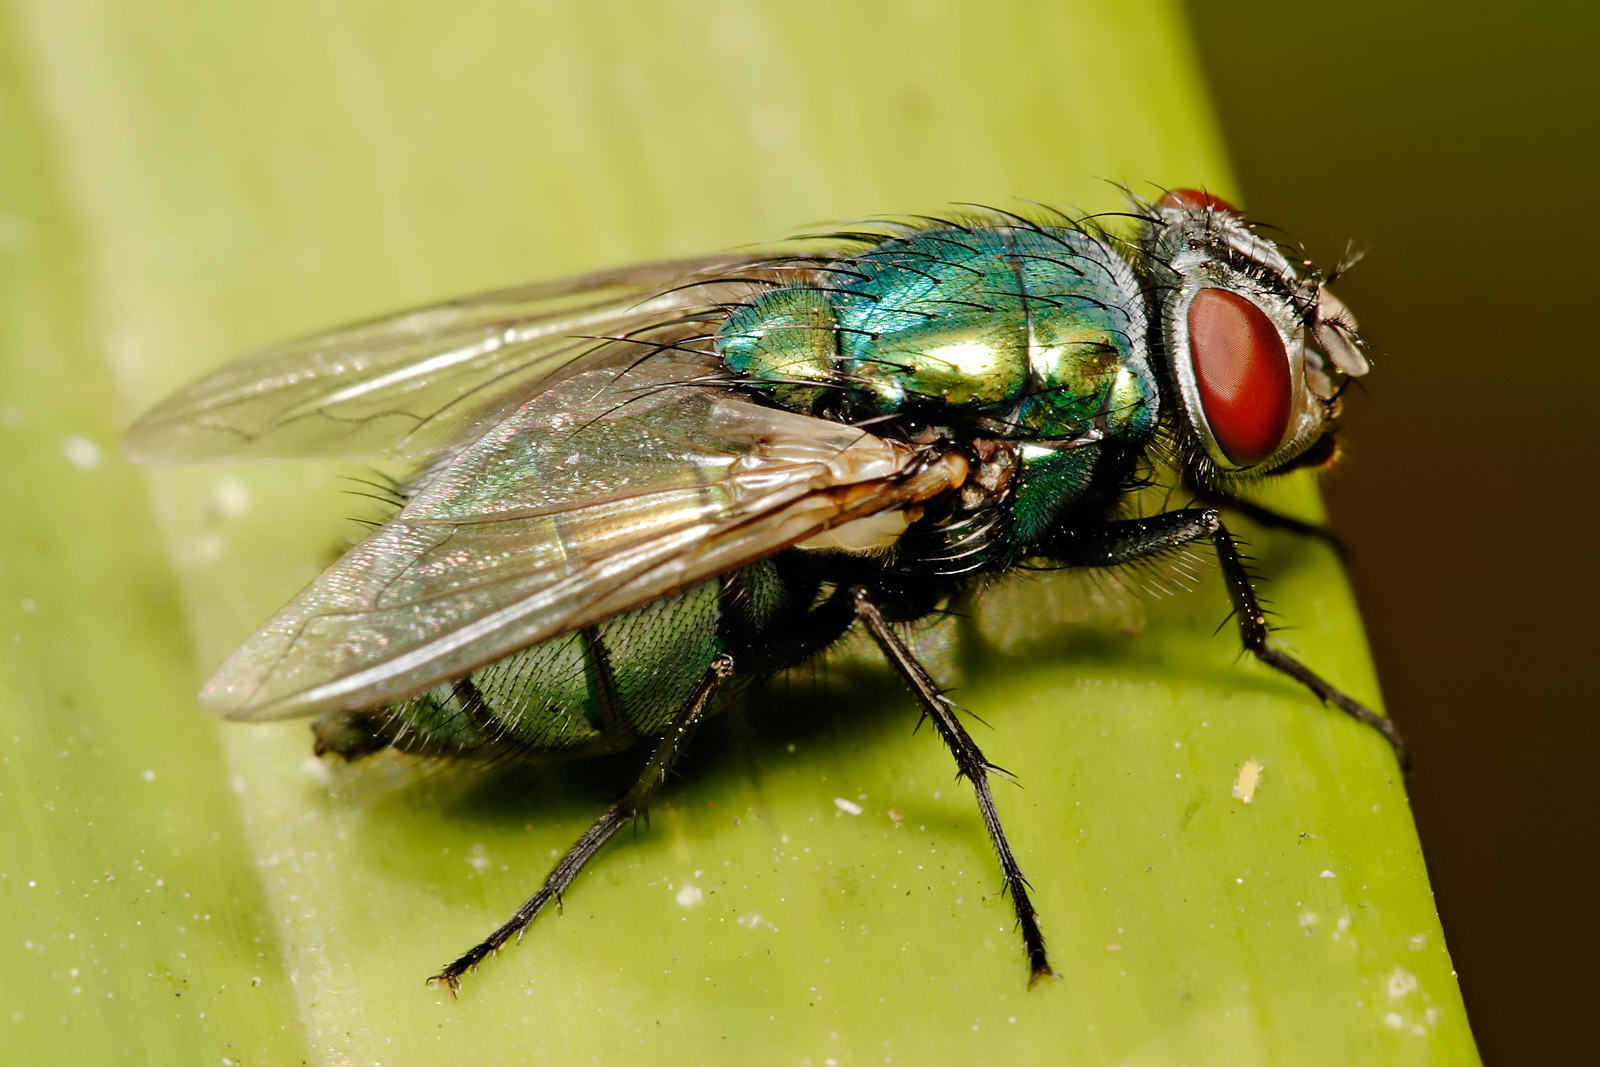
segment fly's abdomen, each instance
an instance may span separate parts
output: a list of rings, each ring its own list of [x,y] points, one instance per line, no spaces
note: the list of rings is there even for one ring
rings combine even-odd
[[[663,734],[670,722],[690,702],[716,656],[729,651],[747,675],[760,675],[787,664],[784,623],[805,614],[817,591],[813,580],[788,578],[776,561],[769,559],[513,654],[404,702],[375,710],[331,713],[315,721],[316,753],[335,752],[351,760],[389,746],[408,753],[488,759],[576,757],[623,749]]]
[[[658,736],[689,700],[724,643],[720,633],[722,613],[720,584],[712,581],[523,650],[402,703],[374,711],[335,713],[315,722],[318,752],[334,751],[350,759],[391,745],[409,753],[494,759],[524,756],[577,756],[627,748],[643,738]]]

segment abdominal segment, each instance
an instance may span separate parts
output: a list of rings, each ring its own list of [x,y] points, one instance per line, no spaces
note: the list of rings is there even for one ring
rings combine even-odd
[[[451,682],[442,683],[410,700],[374,710],[330,713],[313,722],[317,754],[332,752],[351,760],[388,747],[414,754],[485,759],[579,756],[624,749],[644,738],[657,736],[690,699],[724,643],[718,630],[722,611],[719,582],[707,582],[582,629],[524,649]]]
[[[809,649],[834,637],[843,623],[830,623],[820,635],[796,625],[815,603],[819,588],[806,568],[781,555],[655,600],[596,624],[532,646],[405,701],[373,709],[330,713],[313,722],[316,754],[334,753],[350,760],[390,747],[412,754],[487,760],[575,758],[625,749],[665,733],[671,721],[692,701],[717,655],[731,653],[747,681],[802,659]]]

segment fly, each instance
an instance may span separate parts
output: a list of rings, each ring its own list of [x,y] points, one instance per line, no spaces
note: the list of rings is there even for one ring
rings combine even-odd
[[[1216,552],[1245,650],[1402,747],[1391,724],[1279,649],[1221,509],[1297,532],[1321,532],[1242,496],[1260,478],[1331,461],[1343,385],[1368,370],[1353,320],[1310,264],[1294,265],[1221,198],[1183,189],[1131,203],[1132,235],[1118,236],[1093,218],[983,211],[962,219],[892,221],[833,236],[806,254],[762,252],[651,264],[460,299],[291,342],[226,367],[157,406],[129,432],[128,454],[149,462],[310,457],[417,461],[397,514],[343,556],[224,661],[200,693],[203,706],[231,721],[312,717],[316,751],[352,759],[383,749],[476,760],[575,758],[638,747],[649,752],[638,780],[567,850],[536,893],[503,925],[430,979],[456,992],[462,976],[526,928],[618,830],[640,816],[700,723],[730,691],[807,660],[859,625],[912,692],[972,787],[1011,897],[1033,984],[1053,974],[1029,892],[989,791],[989,763],[896,627],[927,617],[986,578],[1020,566],[1114,568],[1205,542]],[[1125,502],[1159,470],[1203,504],[1134,518]]]

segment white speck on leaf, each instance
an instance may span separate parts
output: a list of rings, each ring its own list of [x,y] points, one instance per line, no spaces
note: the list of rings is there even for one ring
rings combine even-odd
[[[1398,999],[1416,991],[1419,986],[1419,981],[1416,976],[1402,967],[1397,966],[1387,981],[1388,995],[1393,999]]]
[[[1240,768],[1232,787],[1232,796],[1245,804],[1251,804],[1263,771],[1263,765],[1251,757],[1245,761]]]
[[[211,503],[212,509],[217,516],[224,518],[236,518],[248,510],[251,500],[249,488],[242,480],[234,477],[228,477],[220,480],[214,488]]]
[[[836,797],[833,801],[834,805],[840,811],[852,815],[860,815],[863,811],[861,805],[842,797]]]
[[[85,470],[92,470],[98,468],[102,460],[102,451],[98,445],[84,437],[73,435],[66,438],[62,445],[62,451],[66,459],[75,466]]]
[[[703,902],[703,893],[698,887],[686,884],[674,894],[678,904],[683,907],[691,907]]]

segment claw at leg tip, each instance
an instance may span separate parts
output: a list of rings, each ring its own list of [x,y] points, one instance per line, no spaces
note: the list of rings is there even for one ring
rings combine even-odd
[[[430,976],[425,983],[431,988],[438,989],[442,984],[446,987],[452,999],[457,998],[460,984],[456,977],[443,973]]]

